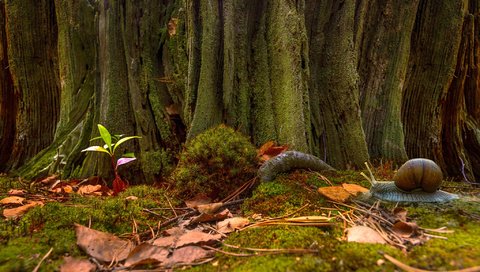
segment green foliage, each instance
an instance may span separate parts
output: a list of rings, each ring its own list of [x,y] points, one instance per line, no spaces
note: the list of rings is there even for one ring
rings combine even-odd
[[[90,140],[93,141],[99,139],[103,140],[105,144],[104,146],[91,146],[81,151],[84,152],[100,152],[107,153],[113,160],[115,157],[115,152],[118,147],[119,146],[126,141],[142,137],[136,136],[129,136],[125,137],[122,135],[111,135],[109,131],[102,125],[98,123],[98,129],[101,137],[96,137]],[[121,160],[127,158],[131,158],[127,162],[133,161],[135,158],[132,153],[128,153],[123,155],[123,157],[118,160],[115,165],[111,165],[116,169],[120,164],[126,164],[125,160]]]
[[[221,198],[226,196],[255,175],[257,163],[256,158],[256,149],[250,142],[248,138],[228,127],[222,125],[205,131],[186,143],[184,150],[181,154],[179,163],[173,174],[173,178],[183,197],[190,197],[198,193],[205,193],[213,198]]]

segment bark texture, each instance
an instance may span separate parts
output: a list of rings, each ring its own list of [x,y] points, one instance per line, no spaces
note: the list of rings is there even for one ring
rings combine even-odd
[[[480,177],[480,145],[479,0],[455,1],[449,0],[440,5],[431,0],[385,1],[372,0],[310,1],[238,1],[228,0],[206,1],[181,0],[57,1],[0,1],[0,62],[3,68],[0,72],[0,171],[14,170],[21,175],[30,177],[58,172],[65,176],[82,177],[96,174],[110,176],[109,160],[100,154],[79,152],[91,144],[89,139],[99,135],[95,124],[102,123],[114,134],[138,135],[143,138],[125,145],[120,152],[134,150],[139,159],[124,173],[131,182],[152,182],[168,175],[184,142],[213,126],[224,123],[250,136],[257,146],[271,139],[297,150],[314,154],[337,168],[360,167],[369,159],[388,160],[398,164],[412,157],[426,157],[438,162],[446,174],[464,177],[472,181]]]

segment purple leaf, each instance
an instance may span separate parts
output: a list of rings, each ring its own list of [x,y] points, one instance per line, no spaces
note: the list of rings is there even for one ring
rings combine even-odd
[[[136,160],[136,158],[121,158],[117,160],[117,164],[116,167],[120,166],[121,165],[126,164],[132,161]]]

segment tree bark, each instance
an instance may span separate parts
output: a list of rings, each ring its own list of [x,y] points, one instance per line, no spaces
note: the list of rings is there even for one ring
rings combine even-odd
[[[405,2],[367,0],[323,1],[235,1],[231,0],[201,1],[184,0],[58,1],[0,1],[0,61],[5,69],[0,72],[0,144],[0,171],[14,170],[22,176],[31,177],[57,172],[66,177],[111,176],[110,161],[103,154],[85,153],[80,151],[93,143],[88,140],[99,135],[95,124],[102,123],[114,134],[140,135],[142,139],[130,142],[119,151],[134,150],[139,161],[128,165],[122,174],[133,182],[153,182],[168,175],[184,142],[213,126],[224,123],[250,136],[257,146],[271,139],[297,150],[315,154],[337,168],[360,167],[370,158],[400,163],[411,157],[426,157],[436,160],[447,174],[464,176],[471,180],[480,177],[480,155],[479,1],[448,1],[440,5],[430,0],[412,0]]]

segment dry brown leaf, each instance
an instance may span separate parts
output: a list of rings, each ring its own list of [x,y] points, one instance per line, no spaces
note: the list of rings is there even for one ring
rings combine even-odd
[[[235,217],[227,219],[217,223],[217,230],[221,233],[229,233],[242,228],[249,224],[250,222],[247,218],[239,217]]]
[[[223,202],[215,202],[217,203],[203,204],[197,205],[197,210],[201,213],[213,214],[221,208],[224,204]]]
[[[164,235],[171,236],[179,236],[185,233],[185,229],[181,227],[177,226],[175,227],[173,227],[162,232]]]
[[[366,188],[356,184],[353,184],[343,183],[342,186],[347,192],[353,196],[356,196],[361,193],[365,193],[369,191],[370,190]]]
[[[353,226],[355,227],[348,228],[347,231],[347,240],[348,242],[369,243],[373,243],[386,244],[386,241],[384,239],[378,232],[371,228],[364,226]]]
[[[73,193],[73,187],[69,185],[67,185],[63,187],[63,192],[68,194]]]
[[[217,241],[223,237],[219,234],[211,235],[197,230],[194,230],[187,232],[180,236],[177,241],[175,245],[176,248],[188,245],[196,245],[213,244]]]
[[[204,194],[198,194],[193,198],[184,202],[188,208],[196,208],[197,206],[206,204],[211,203],[211,199],[206,195]]]
[[[397,221],[394,225],[393,224],[392,230],[396,233],[402,237],[406,238],[414,236],[418,234],[418,226],[416,223],[412,222]]]
[[[98,231],[75,223],[75,230],[77,238],[77,245],[90,256],[100,261],[104,262],[121,261],[126,259],[133,248],[133,245],[131,241],[121,239],[109,233]]]
[[[17,196],[9,196],[11,197],[7,197],[0,200],[0,204],[6,205],[7,204],[17,204],[22,205],[25,198]]]
[[[212,256],[214,252],[213,251],[204,249],[198,246],[184,246],[186,247],[177,248],[177,249],[173,251],[172,255],[169,259],[167,263],[168,265],[181,264],[190,264],[195,262],[196,261],[207,258]]]
[[[287,145],[280,146],[276,146],[274,141],[269,141],[265,143],[257,150],[257,156],[261,159],[259,160],[266,161],[270,159],[270,158],[276,156],[285,151],[289,148]]]
[[[133,249],[130,253],[126,260],[124,266],[129,267],[134,266],[142,264],[163,263],[167,260],[169,253],[168,249],[156,246],[146,243],[142,243]]]
[[[161,237],[154,240],[153,244],[154,246],[163,247],[173,247],[178,239],[180,237],[178,236],[168,236],[164,237]]]
[[[396,207],[393,211],[393,213],[397,220],[402,221],[407,221],[407,210],[403,208],[399,207]]]
[[[24,196],[26,193],[26,191],[22,189],[12,189],[8,191],[8,195],[13,196]]]
[[[60,272],[69,272],[73,271],[78,272],[92,272],[96,271],[96,265],[90,262],[89,260],[85,259],[78,259],[71,257],[64,257],[64,262],[60,267]]]
[[[232,217],[232,215],[228,209],[225,209],[220,212],[215,214],[213,214],[203,213],[191,219],[190,224],[192,224],[204,222],[216,221],[223,220],[227,218]]]
[[[35,207],[36,206],[42,206],[44,205],[43,202],[37,201],[29,201],[27,204],[22,206],[10,209],[4,209],[3,212],[3,216],[8,219],[13,219],[21,216],[27,212],[29,210]]]
[[[56,182],[58,179],[59,175],[52,175],[50,176],[45,178],[40,181],[41,183],[46,184],[50,184]]]
[[[348,201],[348,200],[351,196],[351,194],[341,186],[331,186],[327,187],[322,187],[318,189],[318,192],[325,197],[333,201],[344,203]]]
[[[81,195],[89,195],[96,194],[96,193],[101,191],[102,187],[100,184],[96,184],[98,185],[86,185],[82,186],[78,189],[77,193]]]

